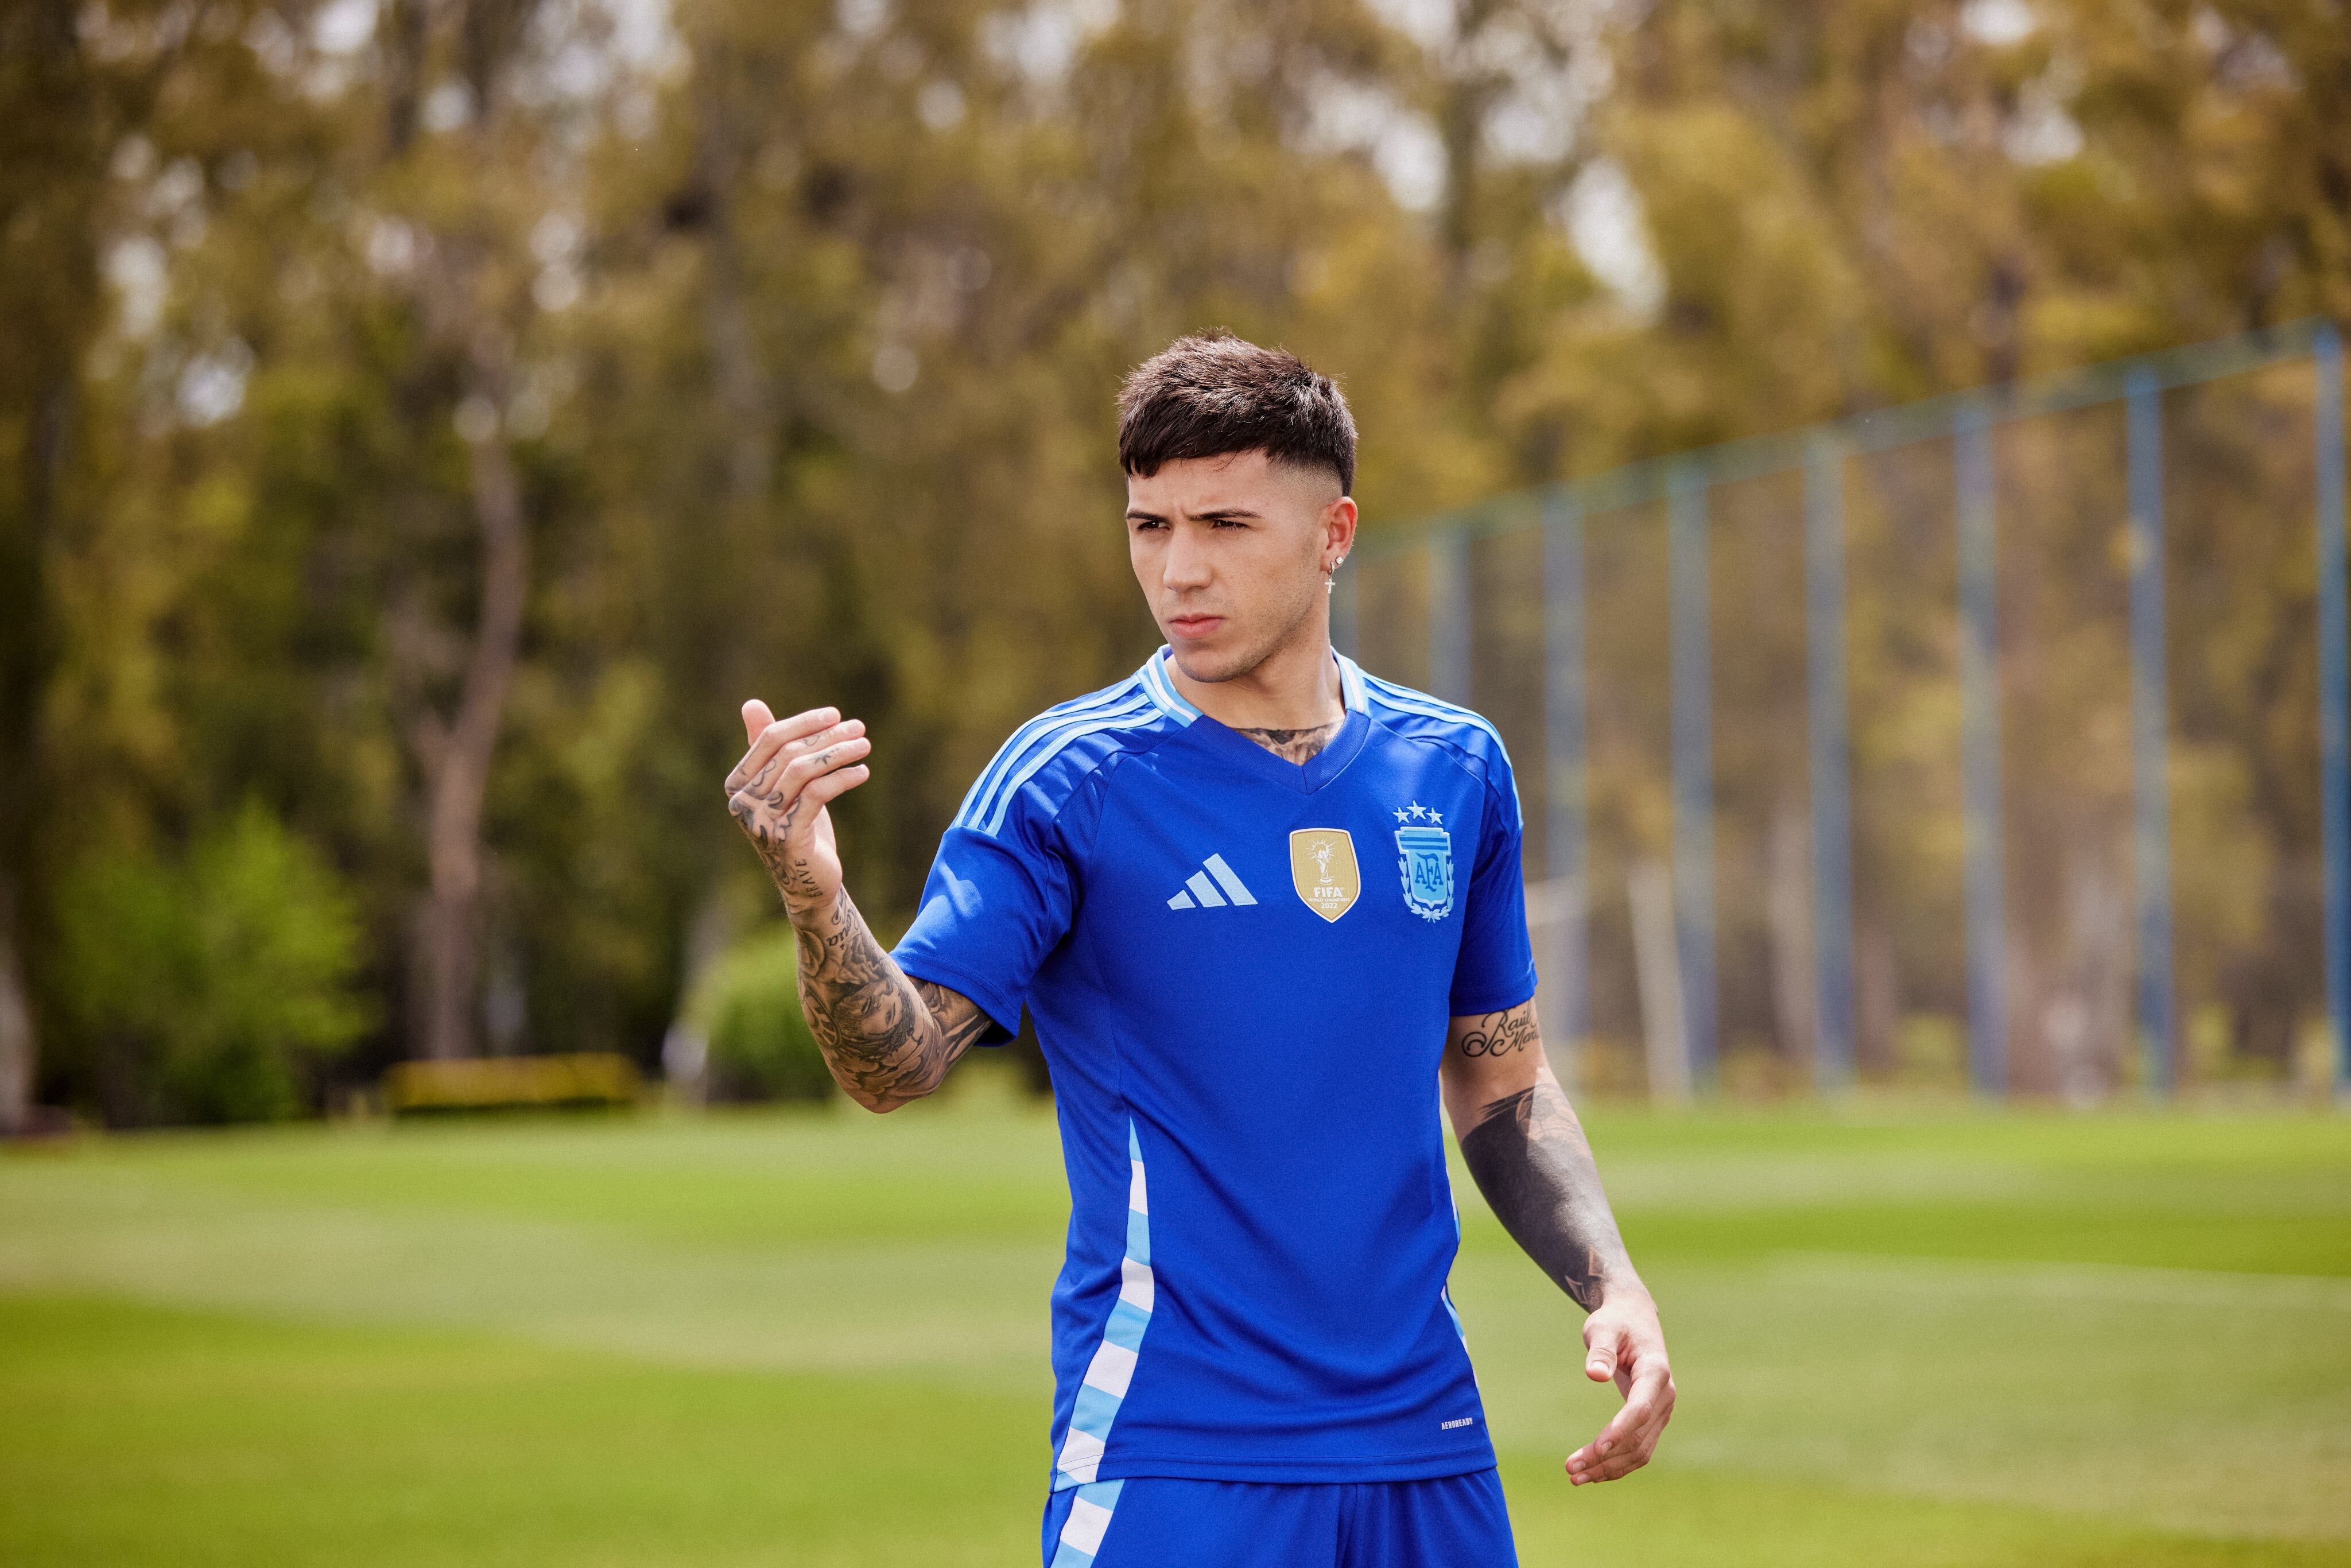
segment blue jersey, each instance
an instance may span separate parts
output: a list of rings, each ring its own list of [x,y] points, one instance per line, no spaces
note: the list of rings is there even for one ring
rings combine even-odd
[[[893,954],[907,973],[963,992],[1009,1033],[1028,1009],[1050,1067],[1072,1206],[1065,1264],[1052,1291],[1054,1489],[1134,1476],[1269,1481],[1412,1479],[1461,1474],[1495,1464],[1474,1375],[1445,1283],[1460,1239],[1446,1161],[1437,1075],[1450,1018],[1523,1004],[1537,987],[1522,904],[1520,810],[1505,747],[1484,718],[1338,662],[1347,714],[1334,739],[1303,765],[1289,762],[1192,706],[1173,686],[1164,647],[1129,679],[1049,710],[1014,734],[974,784],[943,840],[916,918]]]

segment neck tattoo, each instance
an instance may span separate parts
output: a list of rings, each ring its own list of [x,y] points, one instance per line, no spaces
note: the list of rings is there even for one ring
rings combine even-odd
[[[1236,732],[1294,764],[1302,764],[1322,750],[1335,736],[1344,722],[1343,718],[1309,728],[1238,728]]]

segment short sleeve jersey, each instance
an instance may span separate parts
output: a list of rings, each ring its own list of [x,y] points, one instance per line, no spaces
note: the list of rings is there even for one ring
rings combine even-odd
[[[915,920],[893,953],[905,972],[967,994],[1008,1035],[1028,1009],[1050,1067],[1072,1206],[1066,1259],[1051,1295],[1054,1489],[1136,1475],[1270,1481],[1408,1479],[1466,1473],[1495,1463],[1471,1365],[1446,1285],[1460,1236],[1446,1161],[1437,1076],[1450,1017],[1510,1009],[1535,993],[1520,869],[1522,818],[1509,759],[1495,728],[1473,712],[1374,677],[1338,657],[1346,717],[1333,740],[1303,765],[1289,762],[1196,709],[1175,689],[1164,647],[1126,680],[1048,711],[1012,735],[973,786],[942,841]]]

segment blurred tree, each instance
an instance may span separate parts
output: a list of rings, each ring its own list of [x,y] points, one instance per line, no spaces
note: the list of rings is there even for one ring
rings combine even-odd
[[[1763,10],[1728,0],[1667,0],[1627,13],[1557,0],[1016,5],[989,0],[403,0],[319,9],[273,0],[35,0],[0,11],[0,1126],[22,1123],[39,1020],[47,1092],[133,1114],[197,1114],[161,1024],[89,1010],[97,886],[172,883],[256,800],[355,899],[375,1025],[338,1069],[357,1077],[397,1054],[614,1047],[649,1060],[695,976],[768,895],[716,799],[745,698],[840,705],[874,725],[875,777],[837,812],[861,899],[885,922],[909,915],[939,829],[995,745],[1036,708],[1123,674],[1156,639],[1122,557],[1110,398],[1123,371],[1180,331],[1219,325],[1292,347],[1343,379],[1364,437],[1357,495],[1374,530],[1527,481],[2310,311],[2351,311],[2343,30],[2277,5],[1958,0]],[[2181,644],[2179,833],[2251,870],[2204,901],[2229,913],[2182,963],[2233,998],[2237,1035],[2274,1054],[2306,1000],[2311,821],[2305,524],[2231,497],[2287,484],[2294,393],[2273,389],[2181,433],[2204,487],[2176,517]],[[2023,1024],[2116,986],[2108,915],[2122,875],[2113,639],[2117,498],[2059,444],[2002,445],[2003,503],[2030,532],[2003,584],[2019,932],[2042,977],[2018,988]],[[1929,461],[1852,474],[1854,747],[1876,788],[1856,801],[1872,1061],[1892,1063],[1900,1014],[1956,1007],[1949,476]],[[1792,712],[1786,497],[1721,497],[1718,632],[1743,652],[1719,687],[1726,1015],[1770,1038],[1804,1029],[1786,868],[1802,862]],[[1593,633],[1625,654],[1593,706],[1594,820],[1635,860],[1664,847],[1651,528],[1593,538]],[[1497,612],[1476,628],[1480,676],[1526,668],[1539,629]],[[1499,545],[1472,562],[1483,591],[1531,569]],[[45,889],[70,866],[77,937]],[[2255,539],[2273,574],[2221,570]]]
[[[361,934],[352,901],[315,852],[256,804],[200,838],[182,864],[117,847],[83,862],[64,877],[59,895],[59,958],[68,984],[64,1004],[96,1056],[88,1066],[110,1120],[118,1124],[168,1121],[224,1122],[278,1119],[296,1113],[308,1098],[310,1071],[347,1048],[370,1024],[369,1008],[350,988],[360,964]]]

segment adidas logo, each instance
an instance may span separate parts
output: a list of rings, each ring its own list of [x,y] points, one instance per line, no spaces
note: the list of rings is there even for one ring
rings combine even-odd
[[[1219,854],[1212,853],[1205,860],[1203,871],[1194,873],[1186,883],[1186,891],[1180,892],[1166,901],[1168,908],[1176,910],[1255,904],[1258,901]]]

